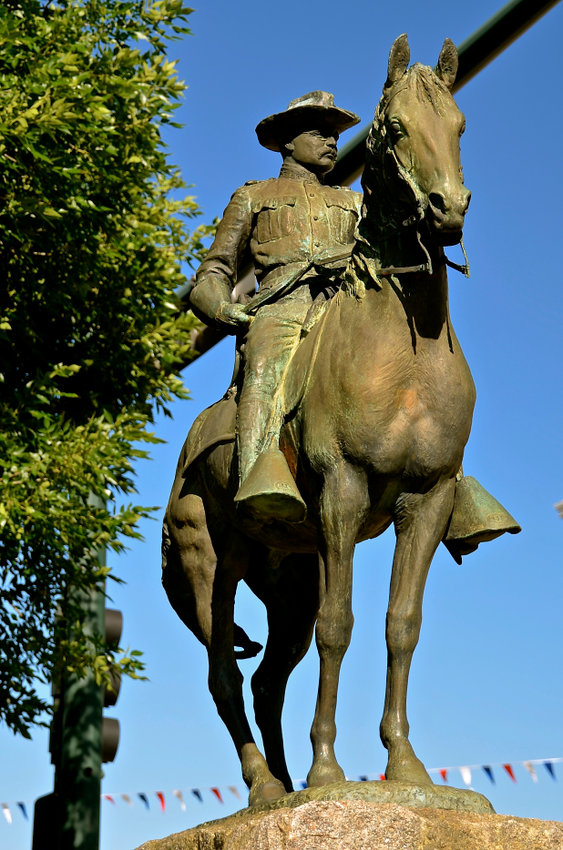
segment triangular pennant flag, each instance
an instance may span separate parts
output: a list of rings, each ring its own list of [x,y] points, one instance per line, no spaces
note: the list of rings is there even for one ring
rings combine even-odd
[[[307,787],[307,782],[304,780],[303,780],[298,783],[301,785],[302,789],[306,789]]]
[[[146,808],[150,810],[150,806],[147,794],[146,795],[144,792],[140,792],[136,795],[144,802]]]
[[[463,781],[466,786],[471,786],[472,776],[470,768],[466,766],[461,766],[463,767],[458,767]]]
[[[447,773],[448,773],[447,769],[440,769],[439,772],[445,784],[446,782],[447,784]]]
[[[379,774],[381,775],[379,777],[380,781],[385,781],[386,779],[386,778],[385,774]]]
[[[362,775],[360,776],[359,777],[359,781],[364,782],[368,781],[368,779],[367,775]]]
[[[555,774],[553,765],[551,761],[544,761],[543,763],[548,772],[554,780],[556,780],[556,776]]]
[[[233,795],[238,799],[240,799],[240,794],[236,786],[228,786],[228,790],[230,790]]]
[[[182,811],[186,811],[186,806],[182,793],[179,789],[174,789],[173,791],[173,795],[177,798],[180,804]]]
[[[491,767],[489,766],[483,766],[483,770],[486,774],[492,783],[495,784],[495,780],[493,772]]]
[[[10,825],[12,822],[12,817],[11,812],[9,807],[6,803],[2,803],[1,805],[5,819]]]
[[[517,781],[514,774],[512,766],[509,764],[503,764],[503,767],[511,779],[515,782]]]
[[[102,794],[103,798],[115,805],[115,800],[111,795],[107,794]]]
[[[20,809],[25,819],[28,820],[28,815],[25,803],[21,802],[18,802],[17,805]]]
[[[133,802],[131,798],[128,794],[123,793],[122,795],[121,793],[121,797],[125,803],[126,803],[130,806],[133,806]]]
[[[164,793],[162,792],[155,792],[156,795],[159,800],[160,804],[161,811],[163,811],[164,812],[166,807]]]
[[[217,787],[213,787],[209,789],[211,790],[211,791],[216,797],[220,803],[224,803],[220,792],[218,788]]]
[[[538,778],[533,764],[531,762],[527,761],[528,762],[523,762],[523,765],[529,773],[533,781],[536,783],[538,782]]]
[[[196,788],[192,789],[191,788],[191,792],[202,804],[203,802],[203,798],[200,790]]]

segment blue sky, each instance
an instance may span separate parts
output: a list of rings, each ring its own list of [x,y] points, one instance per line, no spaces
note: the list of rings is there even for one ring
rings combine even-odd
[[[488,544],[458,567],[441,546],[429,574],[420,644],[414,656],[409,695],[412,741],[427,767],[513,763],[517,783],[497,768],[493,785],[482,771],[473,771],[473,787],[487,795],[499,813],[563,820],[563,764],[555,767],[557,782],[541,767],[535,784],[519,762],[563,756],[563,620],[561,616],[563,523],[552,506],[563,497],[561,458],[561,267],[562,245],[560,148],[562,131],[560,42],[563,31],[563,8],[560,4],[456,95],[468,121],[461,152],[466,181],[473,194],[464,237],[471,265],[471,279],[450,273],[451,316],[477,384],[478,400],[464,466],[510,509],[525,530]],[[258,121],[307,91],[320,88],[334,92],[336,103],[370,120],[384,81],[390,44],[399,33],[408,32],[413,60],[434,65],[445,36],[459,44],[500,8],[500,0],[475,0],[470,5],[440,0],[379,4],[360,0],[273,4],[208,0],[190,17],[194,36],[172,46],[171,56],[180,58],[180,76],[190,84],[180,115],[185,127],[169,135],[170,150],[201,205],[205,222],[222,212],[232,192],[245,181],[276,175],[280,157],[259,147],[253,130]],[[149,683],[125,682],[113,715],[121,719],[121,741],[116,761],[106,767],[103,791],[118,796],[116,805],[103,801],[102,850],[122,850],[225,814],[241,805],[227,786],[244,793],[237,757],[207,692],[205,651],[172,612],[160,585],[160,511],[144,527],[145,539],[112,564],[127,584],[114,590],[114,605],[124,611],[124,644],[144,650]],[[385,677],[384,623],[393,539],[389,533],[358,548],[355,561],[354,636],[343,665],[337,720],[337,754],[348,777],[381,773],[386,763],[378,733]],[[174,420],[157,420],[155,433],[165,441],[138,470],[139,502],[165,506],[179,449],[196,414],[225,391],[232,370],[232,343],[229,339],[188,368],[183,376],[193,399],[174,406]],[[20,799],[28,804],[53,786],[45,733],[26,743],[1,732],[0,799],[14,811],[11,827],[0,816],[0,846],[5,850],[29,848],[32,831],[15,806]],[[310,767],[309,729],[314,709],[318,663],[314,647],[290,680],[284,717],[289,769],[298,780]],[[236,617],[254,639],[264,641],[266,624],[262,609],[242,588]],[[147,792],[151,808],[147,812],[138,798],[130,809],[118,794]],[[171,790],[182,789],[188,807],[183,813]],[[160,813],[155,791],[166,792],[167,809]],[[219,787],[226,798],[223,807],[211,794],[210,787]],[[256,663],[246,660],[240,667],[248,680]],[[462,787],[460,773],[451,771],[451,783]],[[190,794],[191,787],[202,790],[203,804]]]

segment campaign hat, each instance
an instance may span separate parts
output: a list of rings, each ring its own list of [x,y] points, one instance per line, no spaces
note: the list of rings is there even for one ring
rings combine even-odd
[[[256,134],[261,145],[273,151],[280,151],[282,142],[291,126],[304,126],[308,120],[312,121],[311,128],[318,123],[330,126],[339,133],[357,124],[360,120],[359,116],[350,111],[335,106],[333,94],[319,90],[308,93],[290,102],[286,110],[269,116],[261,121],[256,128]]]

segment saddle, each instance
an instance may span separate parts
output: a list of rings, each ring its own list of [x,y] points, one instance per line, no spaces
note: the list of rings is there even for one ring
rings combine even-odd
[[[237,412],[236,393],[236,388],[232,387],[221,399],[202,411],[198,416],[191,427],[186,440],[182,466],[182,476],[185,477],[191,465],[206,451],[220,444],[234,442],[236,438],[236,416]]]

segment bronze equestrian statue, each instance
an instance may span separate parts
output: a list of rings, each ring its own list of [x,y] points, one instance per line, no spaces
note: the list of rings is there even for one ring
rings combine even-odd
[[[340,667],[352,633],[352,559],[356,542],[377,536],[393,523],[396,536],[386,627],[387,679],[381,738],[388,751],[387,779],[423,784],[432,782],[409,742],[406,703],[408,673],[421,626],[423,593],[430,562],[441,540],[457,559],[505,531],[519,531],[514,519],[475,481],[461,475],[462,454],[470,432],[475,396],[473,380],[450,321],[445,246],[459,243],[470,195],[463,182],[458,149],[465,122],[451,95],[458,64],[454,44],[446,39],[435,71],[418,63],[409,68],[408,40],[403,34],[391,48],[387,78],[368,138],[362,204],[356,192],[323,186],[322,179],[334,160],[338,132],[355,123],[356,115],[336,108],[328,94],[316,91],[258,125],[259,140],[285,157],[279,179],[246,185],[233,196],[207,260],[202,265],[192,299],[195,311],[235,330],[249,328],[241,348],[245,366],[224,398],[197,417],[182,451],[163,527],[163,582],[173,608],[209,651],[209,689],[239,753],[251,803],[277,798],[292,789],[282,742],[281,713],[288,676],[309,647],[315,625],[321,671],[312,731],[313,759],[308,785],[322,785],[345,778],[334,754],[336,702]],[[252,680],[255,716],[263,739],[265,758],[256,746],[246,717],[237,658],[255,654],[257,648],[233,619],[235,591],[242,578],[268,608],[268,638],[263,658]],[[250,253],[260,287],[247,305],[231,303],[236,270]]]

